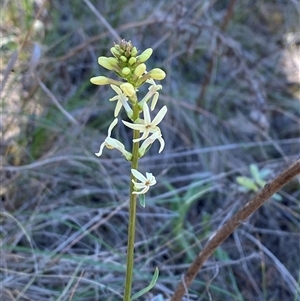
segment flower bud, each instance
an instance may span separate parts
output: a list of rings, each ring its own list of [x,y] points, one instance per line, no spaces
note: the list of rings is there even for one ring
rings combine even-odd
[[[132,57],[136,57],[136,56],[138,52],[137,48],[135,47],[133,47],[131,51],[131,55]]]
[[[147,61],[149,59],[153,52],[152,48],[149,48],[147,49],[140,54],[142,55],[137,56],[137,61],[141,63]]]
[[[90,82],[96,85],[104,85],[109,84],[109,78],[108,78],[104,76],[99,76],[95,77],[92,77],[90,80]]]
[[[115,66],[116,67],[118,62],[116,58],[110,58],[102,56],[98,58],[98,64],[105,68],[109,70],[115,70]]]
[[[113,84],[118,86],[122,83],[121,82],[104,76],[98,76],[96,77],[92,77],[90,80],[90,82],[96,85],[102,85]]]
[[[149,72],[146,73],[140,77],[138,79],[135,83],[136,88],[137,87],[140,87],[144,82],[150,79],[159,80],[160,80],[164,79],[166,75],[164,71],[158,68],[154,68]]]
[[[121,61],[125,63],[125,61],[126,63],[128,59],[123,55],[122,56],[121,55],[119,59],[121,60]]]
[[[130,66],[134,65],[136,62],[136,58],[135,57],[131,57],[128,62]]]
[[[133,48],[131,41],[127,41],[123,39],[119,44],[120,47],[122,51],[122,53],[125,57],[130,58],[131,56],[131,52]]]
[[[128,83],[124,83],[120,85],[120,87],[123,91],[125,95],[129,97],[133,96],[136,92],[135,89],[132,84]]]
[[[139,65],[138,65],[135,70],[134,73],[137,77],[139,77],[145,73],[146,69],[146,65],[143,63]]]
[[[121,55],[120,51],[115,47],[119,45],[115,45],[113,48],[112,46],[110,50],[113,55],[117,58]]]
[[[119,53],[122,53],[122,50],[119,44],[115,44],[114,47]]]
[[[151,76],[148,77],[151,78],[155,80],[161,80],[165,78],[166,74],[162,69],[158,68],[155,68],[153,69],[149,72],[146,74]]]
[[[118,59],[114,57],[108,57],[107,60],[110,65],[113,66],[117,67],[118,65]]]
[[[121,72],[122,72],[122,74],[126,75],[126,76],[130,74],[131,71],[130,68],[126,67],[124,67]]]

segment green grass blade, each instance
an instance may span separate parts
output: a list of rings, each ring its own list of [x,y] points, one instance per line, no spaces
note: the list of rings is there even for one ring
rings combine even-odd
[[[149,285],[138,292],[131,297],[131,301],[134,300],[135,300],[139,297],[143,295],[147,292],[151,290],[155,285],[157,281],[159,274],[159,270],[156,266],[154,274],[151,281]]]

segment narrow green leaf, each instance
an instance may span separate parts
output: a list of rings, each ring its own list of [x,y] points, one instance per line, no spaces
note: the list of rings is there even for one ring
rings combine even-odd
[[[139,297],[143,295],[147,292],[151,290],[155,285],[157,281],[159,274],[159,270],[156,266],[154,274],[151,281],[149,285],[132,296],[130,300],[135,300]]]
[[[249,168],[252,176],[255,181],[255,182],[259,183],[261,181],[261,177],[260,172],[256,164],[250,164],[250,167]]]
[[[145,194],[140,194],[139,197],[139,202],[141,206],[145,208]]]
[[[258,189],[257,185],[256,185],[252,179],[246,177],[240,176],[241,177],[236,177],[236,180],[238,184],[244,187],[248,190],[251,191],[251,190],[256,192]]]

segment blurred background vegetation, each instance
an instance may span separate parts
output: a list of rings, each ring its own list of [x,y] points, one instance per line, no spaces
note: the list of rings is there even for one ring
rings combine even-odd
[[[140,161],[141,171],[152,171],[159,183],[147,195],[146,209],[138,207],[134,292],[148,285],[155,267],[159,266],[160,276],[155,288],[139,300],[167,300],[190,263],[216,228],[225,222],[263,185],[261,181],[268,181],[299,156],[300,102],[300,65],[299,4],[296,0],[198,0],[120,1],[80,0],[3,0],[1,12],[1,164],[1,300],[64,301],[121,300],[125,270],[126,243],[127,239],[129,165],[117,151],[105,151],[101,159],[94,156],[107,134],[107,129],[113,118],[114,105],[107,100],[114,95],[108,87],[93,86],[89,80],[93,75],[112,75],[97,64],[97,57],[109,54],[109,50],[118,37],[129,40],[142,51],[151,46],[154,50],[148,68],[159,67],[166,71],[158,109],[166,103],[169,112],[161,125],[166,147],[162,154],[157,154],[158,145],[154,145],[149,154]],[[190,289],[189,300],[299,300],[299,252],[300,194],[299,183],[296,179],[270,200],[231,236],[207,262]],[[119,124],[118,137],[129,149],[132,136]]]

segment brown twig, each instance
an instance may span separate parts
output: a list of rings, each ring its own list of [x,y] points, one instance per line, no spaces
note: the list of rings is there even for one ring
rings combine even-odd
[[[191,284],[193,280],[204,263],[212,254],[216,248],[222,244],[228,236],[252,214],[268,200],[273,195],[296,176],[300,173],[300,159],[299,159],[280,174],[273,180],[266,184],[262,190],[253,198],[225,224],[220,228],[216,232],[210,239],[188,269],[186,274],[178,285],[170,301],[180,301],[187,289]]]

